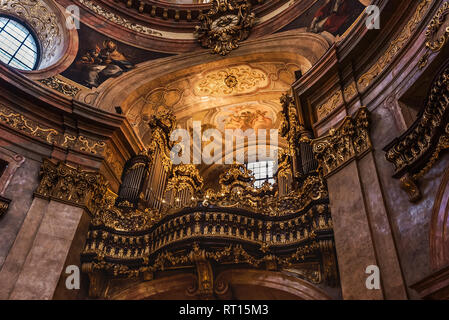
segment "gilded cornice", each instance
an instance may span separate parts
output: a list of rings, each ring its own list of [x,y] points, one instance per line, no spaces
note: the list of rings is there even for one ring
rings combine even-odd
[[[366,107],[362,107],[355,115],[346,117],[338,127],[330,130],[329,135],[312,140],[313,150],[323,170],[324,175],[328,176],[335,172],[352,160],[362,156],[372,148],[369,132],[369,114]]]
[[[422,0],[418,5],[413,15],[406,25],[401,31],[398,36],[391,41],[389,47],[370,69],[360,77],[357,83],[360,91],[364,91],[387,67],[399,54],[413,35],[419,25],[425,17],[432,2],[432,0]]]
[[[53,145],[53,144],[63,148],[67,148],[96,155],[101,155],[103,152],[106,145],[104,141],[95,140],[82,135],[77,136],[64,133],[52,128],[42,125],[36,121],[28,118],[21,114],[2,104],[0,104],[0,122],[8,127],[32,137]]]

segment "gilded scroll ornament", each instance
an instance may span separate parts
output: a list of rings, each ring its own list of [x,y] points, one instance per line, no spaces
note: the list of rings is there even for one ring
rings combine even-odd
[[[226,55],[235,49],[239,47],[239,42],[245,40],[249,35],[251,30],[255,23],[255,14],[251,12],[252,6],[250,0],[213,0],[211,9],[205,14],[200,15],[199,18],[201,25],[196,27],[195,35],[203,47],[211,49],[211,53]]]
[[[425,16],[432,2],[431,0],[422,0],[419,4],[414,14],[408,22],[404,29],[400,33],[390,44],[387,50],[381,57],[358,81],[358,86],[361,91],[365,90],[385,69],[393,60],[397,56],[408,41],[412,36],[419,24]]]
[[[106,147],[106,143],[104,141],[96,140],[80,135],[81,136],[76,136],[68,134],[64,134],[63,139],[61,146],[63,147],[72,149],[96,155],[102,155]]]
[[[5,124],[10,127],[16,130],[21,131],[34,137],[39,138],[51,144],[56,142],[59,136],[59,132],[53,129],[46,127],[42,126],[35,121],[27,118],[20,114],[15,112],[11,109],[0,103],[0,122]]]
[[[152,116],[149,122],[149,125],[151,129],[151,143],[147,147],[147,154],[152,162],[157,150],[160,150],[160,154],[162,157],[162,163],[164,168],[166,172],[170,171],[173,165],[170,156],[172,146],[172,142],[170,140],[170,136],[176,125],[176,118],[171,110],[164,110],[155,115]]]
[[[343,100],[343,95],[341,91],[342,90],[339,90],[333,94],[331,98],[321,105],[317,107],[317,116],[318,120],[322,120],[338,107],[342,105],[344,101]]]
[[[426,45],[427,51],[421,59],[419,63],[419,68],[422,69],[427,65],[428,59],[432,53],[436,53],[442,50],[447,43],[449,39],[449,24],[447,20],[447,16],[449,15],[449,2],[444,2],[436,14],[427,28],[426,33]]]
[[[328,175],[334,172],[351,160],[362,155],[371,149],[371,141],[369,135],[369,122],[368,111],[364,106],[352,117],[346,117],[338,128],[330,130],[329,135],[313,140],[313,150],[324,171],[324,175]]]
[[[174,190],[178,192],[184,189],[190,190],[192,194],[199,192],[203,186],[203,179],[200,175],[198,170],[195,165],[191,164],[179,164],[181,165],[174,166],[173,169],[172,175],[167,184],[166,190]]]
[[[347,102],[349,102],[353,97],[357,95],[357,86],[355,82],[352,82],[351,84],[347,86],[344,90],[344,100]]]
[[[63,80],[57,77],[53,76],[54,77],[46,78],[48,79],[39,80],[39,82],[50,88],[55,90],[67,96],[74,98],[77,94],[81,89],[75,86],[70,84]]]
[[[105,160],[108,164],[117,178],[120,179],[123,169],[123,164],[118,160],[117,155],[110,147],[106,146],[105,151]]]

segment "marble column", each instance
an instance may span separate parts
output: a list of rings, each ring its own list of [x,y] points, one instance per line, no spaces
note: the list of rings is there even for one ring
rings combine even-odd
[[[327,179],[331,213],[333,219],[335,240],[343,299],[407,299],[407,294],[386,208],[373,154],[369,133],[368,111],[363,107],[353,118],[347,117],[331,135],[320,138],[314,141],[314,150],[323,168],[324,173]],[[377,266],[380,271],[380,289],[369,289],[366,285],[366,279],[372,274],[366,272],[368,266]]]
[[[21,228],[0,272],[0,299],[32,299],[45,300],[53,298],[66,263],[77,259],[68,259],[71,250],[79,255],[84,243],[79,241],[75,237],[80,225],[87,226],[85,219],[89,220],[86,212],[88,203],[95,191],[100,195],[104,193],[106,186],[103,177],[97,173],[71,167],[61,162],[57,163],[45,159],[41,168],[41,180],[32,203]]]
[[[34,201],[26,220],[18,236],[10,254],[0,275],[0,282],[7,284],[0,292],[0,298],[7,299],[48,299],[52,298],[69,251],[73,239],[84,209],[55,201],[48,201],[36,198]]]

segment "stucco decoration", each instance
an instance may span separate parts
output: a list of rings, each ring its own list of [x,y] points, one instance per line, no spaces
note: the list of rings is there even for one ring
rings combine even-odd
[[[250,93],[269,85],[269,80],[267,74],[261,70],[252,68],[247,65],[242,65],[238,66],[235,66],[207,73],[201,80],[196,83],[195,88],[195,94],[199,96],[226,96],[232,94],[241,94]]]

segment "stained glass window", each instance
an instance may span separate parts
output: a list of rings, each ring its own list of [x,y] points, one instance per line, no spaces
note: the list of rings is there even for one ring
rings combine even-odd
[[[0,16],[0,61],[20,70],[34,70],[37,66],[38,59],[39,55],[36,40],[34,36],[27,27],[15,20],[5,16]]]

